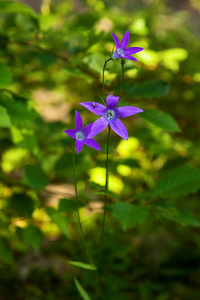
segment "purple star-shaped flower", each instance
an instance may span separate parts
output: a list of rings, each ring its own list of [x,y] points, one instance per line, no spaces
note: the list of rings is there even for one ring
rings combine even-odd
[[[75,111],[75,129],[70,129],[63,131],[71,137],[75,139],[75,141],[77,152],[78,153],[82,150],[83,144],[85,144],[100,151],[101,151],[101,149],[99,145],[94,139],[90,137],[88,139],[88,135],[93,125],[93,123],[90,124],[83,128],[83,124],[82,119],[78,111]]]
[[[135,53],[139,52],[143,50],[143,48],[139,47],[133,47],[125,48],[128,46],[129,40],[129,31],[126,31],[126,32],[121,42],[121,44],[118,39],[114,33],[111,33],[113,37],[115,43],[116,49],[112,56],[113,59],[117,59],[121,57],[126,59],[131,60],[137,61],[137,59],[129,55],[131,55]]]
[[[106,100],[106,103],[107,107],[103,105],[96,102],[86,102],[78,103],[81,105],[85,107],[92,112],[97,115],[102,116],[94,122],[90,132],[88,135],[88,138],[91,138],[106,128],[109,124],[113,131],[114,131],[121,137],[126,140],[128,140],[128,135],[127,130],[125,126],[119,119],[120,118],[124,118],[140,112],[143,112],[143,110],[139,108],[130,106],[126,106],[117,108],[119,97],[116,97],[112,95],[109,95]]]

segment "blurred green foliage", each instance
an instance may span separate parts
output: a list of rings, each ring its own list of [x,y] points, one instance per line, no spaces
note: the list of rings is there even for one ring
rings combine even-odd
[[[125,120],[129,135],[129,141],[122,140],[112,131],[110,153],[109,202],[104,243],[102,247],[102,270],[100,275],[101,299],[176,300],[200,299],[199,283],[200,269],[199,211],[200,169],[200,129],[199,112],[200,78],[199,51],[200,47],[199,32],[200,8],[198,0],[178,1],[104,1],[92,0],[82,1],[62,0],[58,1],[44,0],[35,12],[31,7],[38,4],[29,0],[27,6],[17,1],[0,1],[0,8],[0,220],[0,299],[45,299],[94,299],[96,273],[87,258],[85,248],[81,239],[75,210],[71,146],[73,142],[63,131],[74,126],[74,115],[75,109],[81,113],[85,125],[97,119],[77,103],[85,101],[102,101],[102,71],[105,60],[109,58],[114,46],[111,31],[121,39],[127,29],[130,33],[130,46],[144,47],[144,51],[137,54],[138,64],[128,61],[125,65],[125,78],[120,105],[132,105],[144,109],[144,113]],[[105,173],[106,130],[95,138],[103,150],[99,153],[86,145],[76,159],[79,196],[79,207],[87,242],[95,262],[98,255],[99,239],[104,195]],[[121,70],[118,63],[109,62],[105,74],[105,94],[119,95]]]

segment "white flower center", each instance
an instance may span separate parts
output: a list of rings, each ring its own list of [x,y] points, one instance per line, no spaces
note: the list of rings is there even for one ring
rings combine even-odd
[[[110,121],[114,119],[115,119],[116,114],[114,110],[110,109],[108,109],[105,114],[106,119]]]
[[[85,134],[81,131],[77,131],[79,132],[76,132],[76,140],[77,138],[80,142],[81,141],[85,138]]]
[[[125,55],[123,54],[125,54],[123,49],[119,48],[117,50],[117,54],[123,56]]]

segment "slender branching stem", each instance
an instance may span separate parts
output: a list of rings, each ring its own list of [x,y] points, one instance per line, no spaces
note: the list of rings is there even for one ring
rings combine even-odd
[[[124,77],[124,66],[126,61],[122,58],[121,59],[121,67],[122,69],[121,78],[120,93],[119,97],[121,98],[122,89],[123,85]]]
[[[105,188],[105,192],[104,207],[103,218],[101,231],[100,240],[100,252],[101,250],[103,240],[105,225],[105,220],[107,208],[108,191],[108,179],[109,175],[108,168],[108,163],[109,149],[110,133],[110,125],[108,125],[108,131],[107,146],[106,163],[106,175]],[[101,258],[101,253],[100,256]]]
[[[105,228],[105,222],[107,209],[108,191],[109,174],[108,169],[109,148],[110,134],[110,125],[108,125],[108,130],[107,147],[106,165],[106,173],[105,190],[104,207],[103,217],[101,231],[100,237],[99,252],[97,266],[98,266],[97,277],[96,298],[95,296],[95,299],[97,300],[99,296],[99,282],[100,274],[101,256],[103,240]]]
[[[109,58],[109,59],[105,61],[103,68],[103,72],[102,85],[102,96],[104,96],[104,75],[107,63],[111,60],[113,59],[111,58]]]
[[[93,264],[93,261],[90,254],[86,241],[82,226],[79,210],[79,204],[78,200],[77,185],[76,175],[75,166],[75,144],[73,147],[73,167],[74,179],[75,195],[76,202],[77,216],[80,229],[81,234],[86,250],[88,258],[91,264],[92,262]]]

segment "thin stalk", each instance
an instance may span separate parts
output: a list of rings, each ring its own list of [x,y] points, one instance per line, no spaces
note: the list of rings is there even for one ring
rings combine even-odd
[[[90,263],[92,264],[93,262],[88,248],[87,245],[85,237],[82,226],[81,219],[80,220],[79,205],[78,201],[77,184],[76,176],[75,165],[75,144],[73,147],[73,168],[74,180],[75,196],[76,202],[77,216],[80,229],[81,234],[86,250]]]
[[[97,263],[98,271],[97,269],[96,287],[96,291],[95,300],[97,300],[99,296],[99,290],[100,292],[99,285],[100,273],[101,255],[102,246],[103,242],[103,238],[105,229],[105,221],[107,209],[108,191],[108,180],[109,176],[108,167],[108,158],[109,150],[110,132],[110,125],[108,125],[108,131],[107,146],[107,150],[106,167],[106,173],[105,190],[104,208],[103,217],[101,230],[100,239],[99,250],[99,254]]]
[[[108,159],[109,149],[110,133],[110,125],[108,125],[108,130],[107,147],[106,164],[106,175],[105,188],[105,192],[104,207],[103,218],[101,231],[100,240],[100,252],[99,263],[100,261],[101,254],[101,250],[103,239],[105,226],[105,222],[107,207],[108,191],[108,179],[109,175],[108,168]]]
[[[105,61],[103,68],[103,72],[102,85],[102,96],[104,96],[104,76],[106,65],[111,59],[112,61],[112,58],[109,58],[109,59]]]
[[[124,78],[124,69],[125,61],[122,57],[121,59],[121,67],[122,69],[121,78],[120,93],[119,98],[121,98],[122,89]]]

